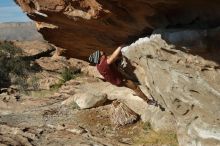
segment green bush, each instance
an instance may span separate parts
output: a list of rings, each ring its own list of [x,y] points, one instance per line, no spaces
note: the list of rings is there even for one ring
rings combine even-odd
[[[57,90],[64,84],[60,82],[55,84],[54,84],[50,86],[50,90],[58,91]]]
[[[24,61],[19,55],[21,55],[22,50],[21,49],[14,46],[9,42],[2,42],[4,43],[0,43],[0,88],[2,87],[6,87],[11,84],[11,79],[10,75],[16,76],[22,78],[17,78],[15,84],[17,84],[21,87],[23,88],[24,86],[26,89],[25,81],[24,81],[27,75],[28,71],[29,69],[30,71],[30,66],[28,61]]]
[[[0,44],[0,56],[2,56],[3,54],[3,56],[7,55],[10,56],[14,56],[18,55],[22,53],[21,49],[14,46],[9,42],[4,42]]]
[[[62,70],[60,77],[61,75],[61,78],[58,83],[55,84],[50,87],[52,90],[57,90],[66,82],[77,77],[77,76],[82,72],[78,69],[64,68],[63,71]]]
[[[24,77],[19,77],[19,76],[15,79],[17,80],[13,83],[17,85],[18,85],[20,91],[25,92],[28,88],[29,84],[28,86],[27,79]]]
[[[72,69],[68,68],[64,68],[64,69],[61,74],[61,79],[64,83],[70,80],[75,78],[80,72],[80,70]]]

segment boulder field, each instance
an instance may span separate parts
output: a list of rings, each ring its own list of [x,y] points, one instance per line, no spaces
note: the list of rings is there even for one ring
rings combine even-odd
[[[158,102],[164,106],[166,110],[164,112],[145,106],[138,100],[126,100],[127,105],[136,112],[141,115],[142,120],[150,122],[155,131],[159,131],[165,128],[176,131],[178,140],[180,146],[220,146],[220,87],[219,32],[220,16],[219,9],[220,1],[197,0],[191,1],[187,0],[183,1],[179,0],[135,0],[131,1],[123,0],[111,0],[107,1],[95,0],[50,0],[46,1],[40,0],[16,0],[27,15],[36,22],[38,30],[47,41],[66,50],[64,54],[68,57],[74,57],[85,61],[90,53],[98,49],[103,50],[107,53],[111,53],[119,44],[129,44],[125,49],[124,55],[128,58],[133,70],[129,70],[128,73],[137,78],[146,94],[155,98]],[[132,94],[126,94],[126,90],[123,90],[126,99],[135,99]],[[117,97],[117,91],[112,93],[116,94],[113,98]],[[89,93],[94,91],[85,90]],[[83,89],[88,87],[85,84]]]

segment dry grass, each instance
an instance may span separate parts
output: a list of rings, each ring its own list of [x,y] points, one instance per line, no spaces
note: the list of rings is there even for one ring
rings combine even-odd
[[[30,96],[33,97],[39,98],[48,97],[52,95],[57,91],[55,90],[36,90],[32,91],[27,91],[25,94]]]
[[[118,132],[121,131],[125,131],[122,129],[126,129],[127,132],[122,134],[123,135],[127,135],[128,133],[127,134],[128,131],[132,133],[134,133],[129,136],[132,140],[132,145],[139,146],[160,146],[164,145],[169,146],[178,146],[178,143],[176,133],[172,131],[165,131],[155,132],[152,128],[150,123],[149,122],[143,123],[144,122],[139,122],[137,123],[138,127],[130,125],[133,127],[133,128],[130,129],[129,127],[123,125],[126,125],[134,122],[138,119],[138,115],[135,113],[124,104],[117,101],[114,101],[112,105],[111,106],[110,113],[110,117],[111,123],[112,123],[117,126],[122,126],[119,130]],[[137,128],[133,129],[135,127]]]
[[[152,130],[150,124],[148,123],[142,123],[143,131],[139,133],[136,137],[133,138],[135,145],[150,146],[159,146],[163,145],[172,146],[178,146],[177,135],[172,131],[168,131],[156,132]]]
[[[77,119],[77,123],[79,123],[82,125],[92,133],[96,136],[103,139],[107,137],[109,139],[116,142],[121,142],[125,141],[122,139],[128,139],[127,144],[123,143],[126,145],[137,146],[178,146],[177,138],[175,133],[170,131],[158,133],[152,130],[151,125],[148,123],[144,123],[140,121],[137,121],[137,122],[133,124],[129,124],[124,126],[120,126],[116,128],[115,126],[111,124],[111,121],[109,115],[109,111],[111,107],[111,105],[106,105],[108,106],[101,106],[101,107],[84,110],[80,110],[74,113],[73,118]]]

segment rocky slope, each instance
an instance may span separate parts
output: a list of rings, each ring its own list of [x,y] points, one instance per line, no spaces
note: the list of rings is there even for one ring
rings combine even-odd
[[[87,63],[83,61],[75,59],[68,59],[61,57],[58,59],[52,58],[50,54],[45,55],[41,52],[51,52],[51,46],[44,44],[39,44],[35,46],[35,51],[27,52],[27,46],[32,47],[32,44],[23,43],[22,54],[30,59],[31,56],[38,56],[38,58],[31,58],[31,62],[32,70],[28,70],[26,85],[23,81],[19,83],[28,87],[19,89],[19,84],[12,82],[10,86],[6,88],[1,88],[0,93],[0,146],[10,145],[17,146],[42,146],[46,145],[55,146],[65,145],[84,146],[117,146],[138,145],[153,146],[169,145],[178,146],[175,129],[175,122],[173,116],[168,112],[162,112],[157,107],[150,106],[137,96],[129,89],[116,87],[99,79],[99,75],[96,70]],[[122,100],[131,108],[141,115],[148,113],[157,112],[158,114],[153,116],[154,122],[145,122],[138,121],[137,123],[123,127],[117,127],[111,123],[111,108],[112,110],[111,100],[116,98]],[[69,76],[69,72],[62,73],[64,68],[68,68],[72,70],[81,70],[81,73],[76,75],[65,82],[59,82]],[[157,121],[163,117],[163,124]],[[16,45],[22,46],[21,42],[16,42]],[[160,129],[164,131],[154,131],[155,128]],[[17,62],[13,65],[19,65]]]
[[[102,82],[99,78],[100,76],[95,69],[85,62],[75,59],[66,59],[62,57],[55,59],[47,56],[38,58],[31,64],[40,69],[38,69],[28,75],[27,82],[29,86],[25,91],[19,91],[17,87],[13,85],[5,89],[1,89],[0,101],[0,142],[6,145],[80,145],[144,145],[148,146],[177,145],[177,139],[180,146],[190,146],[199,145],[210,146],[219,145],[219,129],[220,125],[219,118],[219,107],[220,103],[219,96],[219,70],[218,63],[212,61],[204,60],[202,57],[191,55],[172,45],[168,45],[159,35],[155,35],[148,38],[143,38],[130,46],[124,48],[124,54],[130,59],[132,64],[135,68],[134,73],[140,81],[142,90],[149,96],[153,97],[161,104],[165,107],[165,112],[158,107],[150,106],[129,89],[122,87],[116,87],[106,82]],[[140,116],[142,121],[130,126],[117,129],[112,125],[110,112],[111,106],[105,99],[112,100],[119,99]],[[60,83],[61,76],[64,68],[80,69],[83,73],[76,78],[64,83]],[[42,46],[27,54],[25,47],[22,51],[28,56],[36,56],[36,52],[41,55],[41,49],[44,52],[51,51],[50,47],[46,45],[43,50]],[[15,44],[22,46],[18,42]],[[97,107],[92,109],[86,108]]]

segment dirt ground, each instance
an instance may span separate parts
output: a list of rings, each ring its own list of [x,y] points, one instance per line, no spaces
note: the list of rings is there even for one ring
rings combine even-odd
[[[16,96],[12,95],[7,95],[7,93],[2,93],[0,96],[1,101],[0,102],[0,140],[1,146],[6,145],[50,145],[59,146],[63,145],[80,146],[91,146],[89,145],[98,146],[122,146],[126,145],[149,146],[177,146],[177,140],[176,135],[171,132],[169,133],[165,132],[157,133],[152,130],[150,124],[139,121],[134,124],[121,127],[116,127],[111,124],[110,115],[109,111],[111,107],[111,102],[96,108],[80,110],[76,104],[68,105],[64,105],[60,104],[67,98],[58,91],[53,91],[49,90],[47,91],[36,91],[29,95],[25,94],[21,94]],[[80,78],[75,78],[75,83]],[[93,79],[86,77],[90,81]]]

